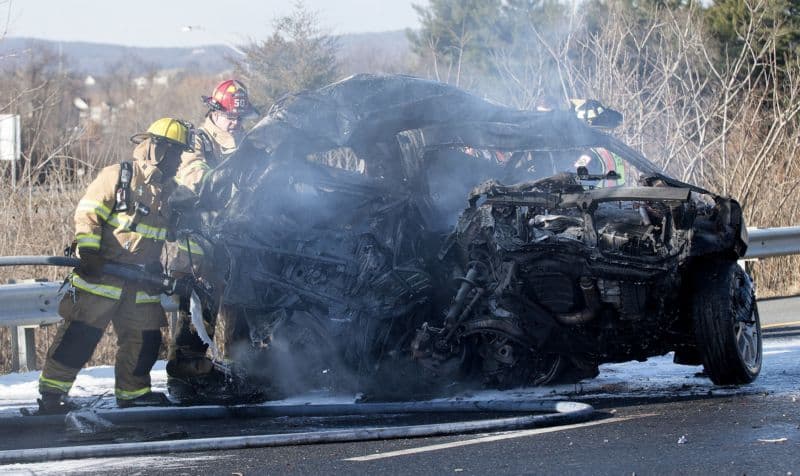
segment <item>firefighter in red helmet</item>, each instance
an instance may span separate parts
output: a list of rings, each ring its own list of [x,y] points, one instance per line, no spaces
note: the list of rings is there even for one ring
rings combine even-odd
[[[195,143],[195,152],[184,154],[176,180],[180,184],[197,193],[208,175],[209,171],[218,165],[236,151],[244,134],[243,121],[246,117],[256,115],[257,111],[251,104],[246,87],[237,79],[230,79],[220,82],[210,96],[201,96],[203,103],[209,107],[203,125],[198,128]]]
[[[214,370],[213,362],[207,357],[208,339],[213,340],[218,316],[225,324],[226,355],[230,356],[232,341],[243,333],[244,318],[239,318],[242,310],[221,304],[204,302],[202,306],[204,333],[193,324],[187,299],[183,298],[179,305],[178,319],[172,333],[168,354],[168,389],[173,397],[185,403],[199,402],[203,400],[196,390],[214,388],[212,392],[218,395],[223,403],[225,389],[219,387],[220,376]],[[203,102],[208,108],[203,124],[196,130],[194,151],[184,153],[175,180],[183,189],[199,194],[211,171],[233,154],[237,150],[244,135],[243,119],[258,114],[249,99],[247,88],[237,79],[227,79],[218,84],[209,96],[201,96]],[[166,248],[164,260],[166,268],[174,274],[195,274],[200,267],[206,271],[199,271],[220,289],[224,287],[224,281],[214,267],[209,267],[213,259],[213,245],[198,234],[193,232],[179,233],[176,246]]]

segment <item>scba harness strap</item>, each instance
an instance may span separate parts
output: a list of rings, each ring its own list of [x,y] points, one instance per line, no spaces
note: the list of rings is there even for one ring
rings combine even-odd
[[[195,132],[196,136],[199,137],[202,144],[202,150],[206,161],[213,156],[214,152],[211,139],[205,131],[201,129],[197,129]]]
[[[108,216],[106,222],[114,226],[139,233],[148,238],[159,240],[164,240],[166,236],[166,230],[142,225],[132,219],[134,215],[139,214],[146,216],[150,214],[150,208],[138,201],[133,203],[133,207],[131,207],[131,184],[133,173],[133,167],[131,162],[127,161],[120,162],[120,168],[115,197],[115,202],[112,210],[115,212],[129,212],[132,216],[130,220],[126,220],[115,213]]]
[[[114,211],[121,212],[128,211],[130,208],[130,188],[133,172],[133,168],[131,162],[127,161],[123,161],[120,165],[120,169],[115,196],[115,203],[113,209]]]

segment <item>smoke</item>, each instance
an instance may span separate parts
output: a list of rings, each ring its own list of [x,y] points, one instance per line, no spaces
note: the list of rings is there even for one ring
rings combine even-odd
[[[250,133],[240,151],[224,165],[213,180],[237,180],[238,193],[212,224],[234,259],[224,297],[225,304],[247,309],[249,341],[233,350],[235,359],[250,380],[264,387],[266,394],[284,396],[314,389],[341,391],[367,391],[387,397],[433,394],[460,378],[458,367],[428,374],[411,359],[410,341],[424,322],[439,323],[453,294],[452,271],[436,257],[460,212],[467,206],[469,190],[489,178],[511,183],[553,173],[551,155],[537,152],[557,147],[576,148],[598,139],[595,133],[566,113],[538,113],[512,110],[479,99],[453,87],[409,77],[363,75],[280,102]]]

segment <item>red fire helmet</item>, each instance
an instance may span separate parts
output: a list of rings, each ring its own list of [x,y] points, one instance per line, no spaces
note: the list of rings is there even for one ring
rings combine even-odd
[[[202,96],[203,102],[212,110],[222,112],[229,116],[241,117],[256,114],[257,112],[250,102],[246,87],[239,81],[235,79],[228,79],[220,83],[213,91],[212,96]]]

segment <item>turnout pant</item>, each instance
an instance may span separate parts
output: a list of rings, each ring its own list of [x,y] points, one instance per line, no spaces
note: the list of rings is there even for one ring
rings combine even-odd
[[[202,340],[191,322],[191,316],[188,310],[189,306],[189,298],[180,297],[179,302],[179,310],[175,326],[171,331],[171,335],[168,352],[168,374],[174,376],[188,376],[201,375],[211,371],[211,363],[206,357],[207,345]],[[202,321],[209,338],[214,339],[216,323],[216,313],[208,310],[204,307]]]
[[[123,400],[136,398],[150,391],[150,371],[157,358],[161,342],[161,327],[166,326],[165,315],[157,296],[152,296],[125,285],[118,299],[101,296],[79,289],[66,294],[59,305],[59,312],[64,319],[48,352],[46,362],[39,381],[40,393],[68,393],[79,371],[91,357],[109,322],[113,323],[117,338],[117,350],[115,364],[115,394],[117,398]]]
[[[191,317],[187,311],[180,310],[170,341],[168,357],[169,361],[167,369],[170,376],[183,377],[189,377],[202,375],[211,371],[212,364],[206,356],[207,346],[201,339],[191,322]],[[239,342],[249,342],[249,334],[242,308],[223,305],[217,309],[216,314],[207,310],[203,311],[203,323],[206,331],[210,338],[214,338],[217,319],[221,319],[224,327],[223,337],[225,358],[232,359],[232,352],[235,344]],[[179,308],[184,308],[185,304],[181,304]]]

